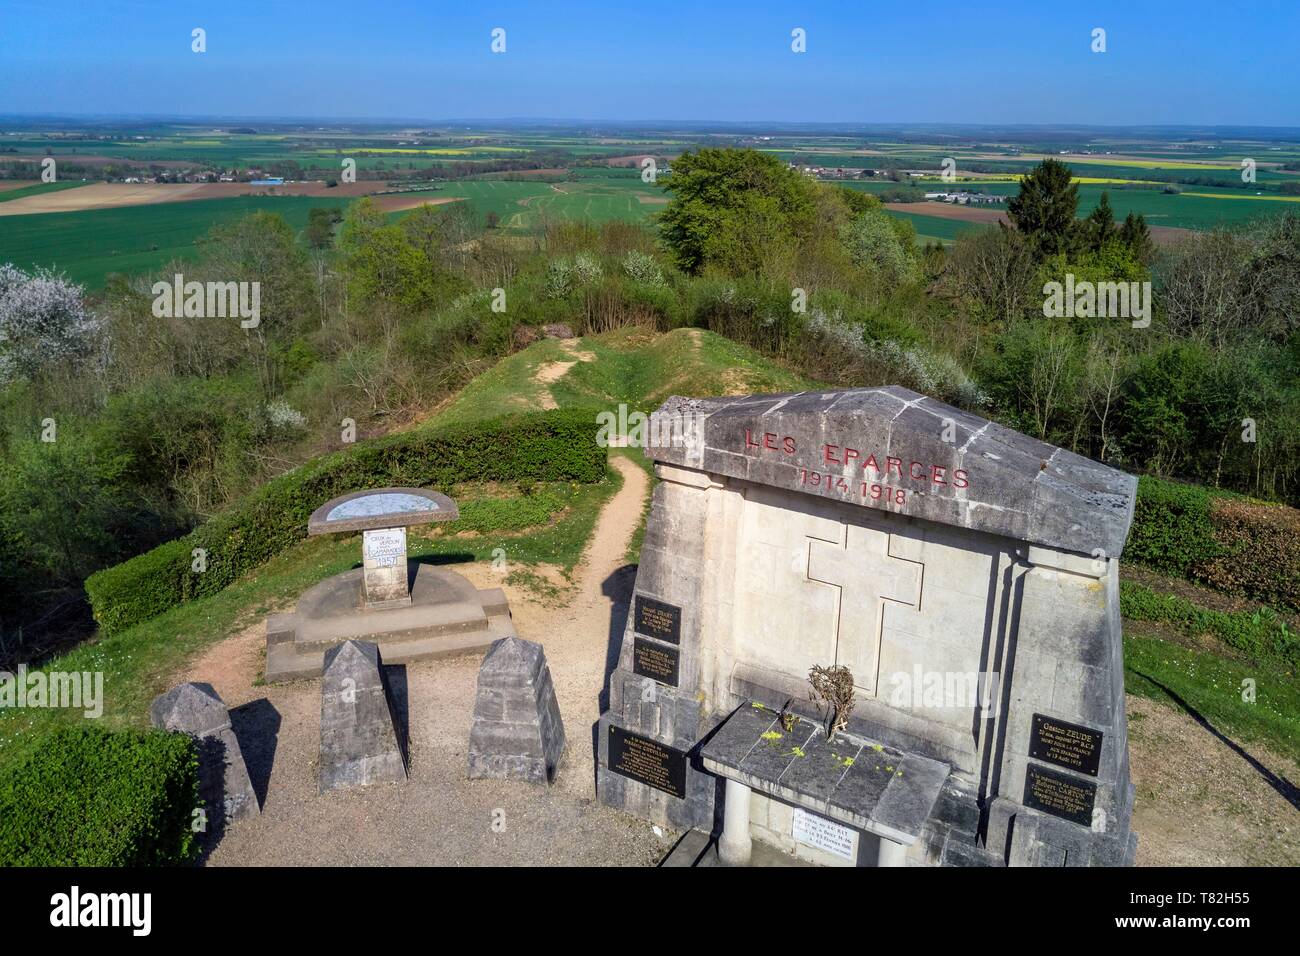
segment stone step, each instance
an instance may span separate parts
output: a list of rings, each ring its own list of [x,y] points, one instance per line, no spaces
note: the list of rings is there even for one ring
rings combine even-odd
[[[517,636],[509,614],[493,614],[485,619],[485,626],[479,629],[428,634],[377,635],[371,638],[379,647],[384,664],[402,664],[422,660],[473,653],[485,650],[494,641],[502,637]],[[269,682],[316,678],[322,673],[325,653],[330,645],[316,644],[303,646],[293,640],[268,645],[266,678]]]

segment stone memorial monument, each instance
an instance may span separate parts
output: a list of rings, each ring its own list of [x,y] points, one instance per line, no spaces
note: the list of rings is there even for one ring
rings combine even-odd
[[[405,781],[407,775],[404,756],[400,746],[379,650],[374,643],[351,640],[326,652],[322,688],[320,731],[319,791],[323,793],[336,788]]]
[[[468,776],[472,779],[490,777],[519,779],[537,783],[549,783],[553,778],[565,747],[565,735],[554,686],[541,644],[511,636],[494,642],[480,666],[470,739]]]
[[[200,763],[200,793],[209,812],[220,805],[222,817],[218,823],[227,823],[246,816],[260,813],[260,806],[238,741],[233,731],[228,709],[210,684],[187,682],[174,687],[154,700],[151,706],[151,723],[155,728],[187,733],[194,737],[198,743]]]
[[[362,566],[322,581],[304,593],[293,613],[270,616],[267,623],[267,680],[273,681],[320,676],[326,650],[350,639],[368,640],[377,643],[390,664],[486,649],[493,640],[515,634],[507,601],[501,588],[478,589],[455,571],[407,560],[406,527],[453,520],[460,516],[455,502],[441,493],[417,488],[387,488],[351,493],[329,501],[310,515],[308,535],[363,531]]]
[[[1132,863],[1133,851],[1117,566],[1134,510],[1135,478],[903,388],[887,388],[666,402],[650,420],[648,451],[658,475],[627,626],[598,731],[598,788],[601,801],[656,822],[711,831],[720,800],[722,862],[744,863],[755,839],[816,863],[847,865],[1115,865]],[[830,736],[810,701],[809,672],[816,667],[847,667],[854,699],[848,723]]]

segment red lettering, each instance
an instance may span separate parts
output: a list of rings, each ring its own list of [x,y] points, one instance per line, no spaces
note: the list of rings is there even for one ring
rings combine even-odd
[[[889,474],[890,470],[896,468],[900,477],[903,477],[902,466],[902,459],[890,456],[887,456],[886,474]]]
[[[946,468],[942,466],[931,465],[931,478],[933,484],[942,485],[946,485],[949,483],[942,478],[946,472]]]
[[[925,474],[924,465],[918,461],[912,461],[909,468],[910,474],[913,480],[925,480]],[[920,469],[920,474],[918,474],[918,469]]]
[[[758,443],[752,440],[752,436],[750,430],[746,428],[745,433],[745,444],[747,448],[756,448],[761,447]]]
[[[849,465],[852,459],[860,458],[860,452],[858,449],[847,447],[844,448],[844,464]]]
[[[796,450],[796,445],[794,439],[791,437],[784,437],[783,442],[784,448],[787,454],[793,454]]]
[[[958,469],[953,472],[954,477],[953,486],[959,488],[965,488],[969,486],[968,473],[962,469]]]
[[[881,471],[877,461],[876,456],[872,453],[863,465],[864,471],[868,466],[878,473]]]
[[[829,444],[825,444],[823,449],[824,461],[828,463],[835,463],[839,464],[841,462],[832,453],[832,449],[838,450],[839,446]]]
[[[770,450],[778,450],[775,442],[776,436],[772,433],[764,433],[764,447]]]

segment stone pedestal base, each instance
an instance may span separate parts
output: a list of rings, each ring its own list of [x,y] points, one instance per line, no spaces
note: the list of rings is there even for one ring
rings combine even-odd
[[[357,568],[321,582],[304,593],[294,613],[271,616],[267,622],[267,681],[280,681],[321,676],[326,650],[352,639],[376,642],[386,663],[392,664],[485,650],[498,638],[516,636],[505,594],[500,588],[479,590],[459,573],[425,564],[410,564],[410,604],[381,610],[366,606],[362,568]]]

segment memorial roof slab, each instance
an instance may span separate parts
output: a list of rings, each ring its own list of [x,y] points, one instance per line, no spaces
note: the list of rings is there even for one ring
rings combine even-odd
[[[669,398],[653,415],[647,454],[656,461],[823,497],[830,487],[844,503],[894,512],[1071,552],[1119,557],[1132,520],[1137,484],[1135,477],[900,386],[875,388],[722,398]],[[872,486],[888,487],[891,494],[871,498]]]
[[[357,491],[330,500],[313,512],[308,523],[308,535],[404,527],[453,520],[459,517],[458,507],[452,499],[440,492],[417,488],[395,487]]]

